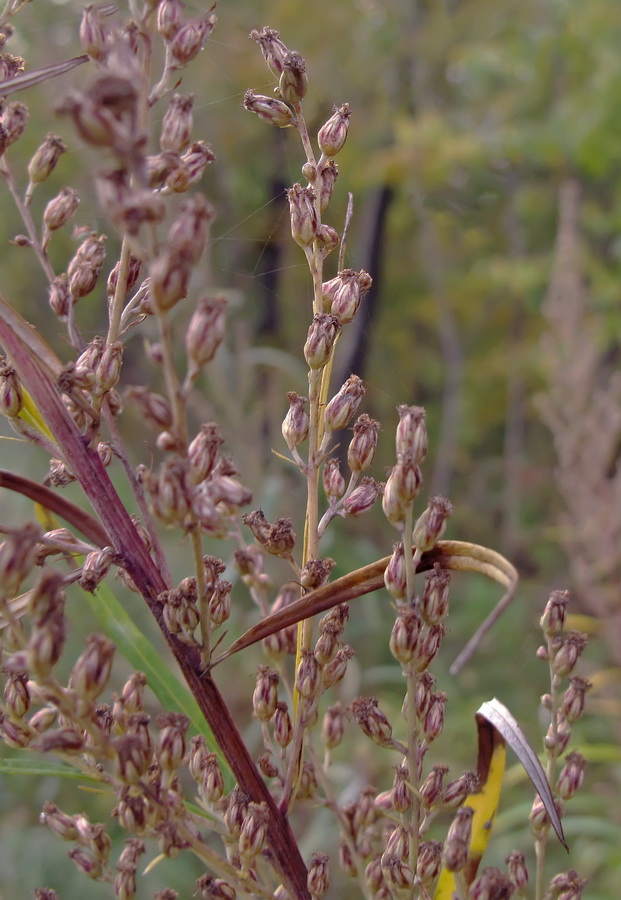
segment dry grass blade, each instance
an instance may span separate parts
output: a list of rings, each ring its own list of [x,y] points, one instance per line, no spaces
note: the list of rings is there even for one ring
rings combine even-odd
[[[5,97],[9,95],[33,86],[65,73],[80,65],[89,61],[88,55],[81,55],[59,63],[55,63],[37,70],[21,74],[9,79],[0,82],[0,96]]]
[[[233,643],[228,650],[214,661],[214,665],[278,631],[338,605],[384,587],[384,572],[391,557],[386,557],[311,592],[258,623]],[[507,589],[505,594],[495,609],[478,630],[451,668],[453,674],[465,665],[487,631],[509,604],[514,595],[518,580],[517,570],[500,554],[481,546],[459,541],[440,541],[437,546],[423,555],[417,567],[417,572],[429,571],[437,563],[444,569],[478,572],[503,585]]]

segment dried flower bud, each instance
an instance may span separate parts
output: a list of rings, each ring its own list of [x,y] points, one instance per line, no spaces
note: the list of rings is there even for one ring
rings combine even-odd
[[[551,722],[544,740],[544,745],[549,757],[554,758],[560,757],[567,747],[571,738],[572,725],[565,720],[560,712],[558,713],[556,730]]]
[[[115,647],[114,643],[102,635],[94,634],[87,639],[86,648],[76,662],[71,672],[70,686],[82,698],[93,700],[102,693],[110,677]]]
[[[391,747],[393,743],[392,736],[392,728],[386,716],[379,708],[379,701],[373,697],[368,698],[358,698],[351,703],[348,708],[351,714],[364,733],[378,745]]]
[[[4,597],[10,597],[16,594],[22,582],[32,570],[36,560],[37,547],[41,534],[40,528],[33,524],[28,523],[7,536],[5,540],[0,544],[0,583]]]
[[[30,745],[35,733],[29,724],[23,720],[13,718],[0,711],[0,739],[8,746],[14,749],[24,749]]]
[[[585,704],[585,698],[586,692],[593,686],[588,680],[579,676],[574,676],[569,679],[569,685],[562,699],[560,710],[562,715],[567,722],[572,723],[578,720],[583,715]]]
[[[326,430],[335,431],[346,427],[350,422],[365,394],[365,389],[361,378],[355,375],[351,375],[338,392],[327,404],[324,414],[324,423]]]
[[[79,754],[84,752],[84,739],[82,733],[71,727],[62,727],[57,729],[48,731],[41,735],[32,747],[42,753],[54,752],[58,753],[75,754]]]
[[[120,702],[124,711],[129,714],[142,712],[144,708],[144,689],[147,683],[147,679],[145,674],[141,672],[134,672],[126,682],[121,693]]]
[[[336,339],[341,327],[337,319],[331,315],[323,314],[316,314],[310,326],[304,349],[305,359],[311,369],[322,369],[328,362]]]
[[[13,674],[8,674],[4,689],[4,699],[7,710],[13,718],[21,718],[27,713],[30,706],[30,692],[27,684],[29,676],[25,673],[15,673]]]
[[[418,878],[423,885],[429,886],[435,879],[440,871],[442,863],[442,845],[439,841],[431,840],[420,843],[419,849],[416,872]]]
[[[334,107],[334,112],[330,119],[323,125],[319,131],[317,138],[320,150],[327,157],[334,157],[343,147],[347,138],[351,113],[349,105],[345,103],[340,107]]]
[[[63,840],[76,840],[78,835],[74,818],[61,811],[54,803],[48,801],[44,803],[43,810],[39,818],[40,823],[50,828],[50,830]]]
[[[435,806],[439,801],[443,786],[444,779],[448,771],[448,766],[441,764],[437,764],[432,767],[431,771],[420,788],[421,800],[423,807],[428,810]]]
[[[449,587],[451,578],[450,574],[446,569],[442,569],[439,564],[435,564],[434,569],[427,577],[421,603],[421,613],[427,625],[432,625],[440,622],[447,616],[449,603]]]
[[[438,691],[431,694],[431,700],[428,711],[422,720],[422,730],[425,740],[429,743],[437,739],[443,730],[444,720],[444,708],[448,698],[446,693]]]
[[[291,742],[293,731],[292,724],[287,705],[285,701],[277,701],[272,721],[273,732],[275,741],[283,750]]]
[[[324,257],[333,251],[338,246],[340,239],[339,235],[335,228],[325,224],[319,224],[316,233],[316,242]],[[342,319],[340,324],[346,324]]]
[[[280,75],[278,90],[280,95],[285,102],[293,105],[300,102],[306,95],[308,87],[308,78],[306,72],[306,63],[302,56],[295,51],[289,51],[285,55],[282,61],[282,71]]]
[[[406,597],[407,588],[405,560],[403,541],[393,545],[393,552],[384,573],[384,583],[387,590],[395,599],[401,600]]]
[[[352,648],[346,645],[339,649],[336,655],[332,661],[323,668],[323,687],[325,691],[336,684],[344,677],[349,660],[354,656],[354,652]]]
[[[470,807],[461,807],[456,812],[448,832],[444,845],[442,857],[444,866],[450,872],[460,871],[466,865],[471,834],[473,811]]]
[[[254,859],[262,850],[267,838],[268,828],[268,811],[266,803],[258,803],[250,802],[248,806],[239,837],[239,850],[243,860]]]
[[[5,149],[14,143],[21,137],[25,130],[29,117],[29,112],[27,107],[22,102],[14,101],[6,104],[3,108],[0,115],[0,122],[5,132]]]
[[[229,619],[231,610],[231,599],[232,583],[228,581],[218,581],[216,585],[212,596],[209,603],[209,607],[210,619],[214,626],[219,626]]]
[[[288,104],[274,97],[256,94],[251,90],[246,90],[244,97],[244,108],[257,114],[259,118],[271,125],[281,128],[292,127],[297,126],[297,119],[294,112]]]
[[[288,447],[292,451],[307,438],[309,423],[309,417],[305,410],[305,405],[307,402],[307,398],[303,397],[292,391],[287,394],[290,406],[282,424],[282,433]]]
[[[164,429],[170,429],[173,423],[172,411],[168,400],[161,395],[150,391],[145,386],[131,386],[126,389],[124,396],[136,405],[143,419],[151,425]]]
[[[495,867],[486,867],[479,876],[471,885],[468,894],[469,900],[510,900],[515,890],[515,886],[508,876]]]
[[[72,304],[72,300],[69,289],[68,277],[66,273],[65,272],[53,279],[49,288],[49,304],[52,310],[59,318],[64,319],[68,316]]]
[[[329,458],[323,466],[322,481],[325,493],[329,500],[337,500],[345,493],[345,481],[339,469],[339,463],[337,458]]]
[[[552,669],[555,674],[562,677],[569,675],[575,667],[588,641],[587,635],[579,632],[571,631],[565,634],[563,644],[552,660]]]
[[[265,665],[260,665],[257,671],[257,681],[253,696],[253,707],[256,717],[261,721],[266,722],[270,720],[275,712],[276,706],[278,699],[278,685],[280,677],[277,671]]]
[[[50,132],[46,136],[44,140],[31,159],[28,166],[28,170],[30,181],[33,185],[43,182],[47,179],[56,166],[59,158],[67,150],[66,146],[60,137]]]
[[[212,752],[206,755],[201,768],[199,784],[199,790],[201,798],[209,805],[216,804],[222,797],[224,793],[224,779],[218,761],[217,754]]]
[[[479,786],[479,780],[477,775],[473,772],[469,771],[465,771],[460,777],[450,782],[443,791],[440,800],[442,807],[448,809],[456,809],[471,794],[475,792]]]
[[[190,363],[190,373],[197,373],[200,368],[212,360],[224,337],[226,298],[222,294],[214,297],[203,297],[199,301],[190,321],[185,337],[186,349]]]
[[[453,506],[447,499],[440,497],[435,497],[429,499],[427,508],[415,523],[412,538],[414,546],[421,552],[426,552],[434,547],[444,532],[447,520],[453,511]]]
[[[95,393],[99,396],[101,396],[109,391],[118,383],[122,366],[123,348],[123,344],[120,340],[105,345],[96,370],[97,385]]]
[[[335,162],[331,158],[320,168],[319,193],[319,204],[320,212],[324,212],[328,206],[332,197],[335,183],[338,176],[338,168]]]
[[[406,666],[417,656],[417,644],[422,625],[420,616],[414,607],[407,605],[399,607],[390,638],[390,649],[392,654],[402,666]]]
[[[569,601],[569,591],[555,591],[551,593],[540,621],[540,625],[546,635],[552,636],[562,633],[565,624],[566,616],[566,608]]]
[[[324,714],[321,734],[324,745],[329,749],[333,749],[341,743],[343,737],[345,724],[345,712],[341,704],[338,703],[327,708]]]
[[[355,517],[368,511],[372,507],[383,488],[382,484],[369,477],[363,477],[358,487],[354,489],[347,499],[343,502],[343,511],[346,515]]]
[[[329,867],[329,858],[327,854],[319,852],[315,852],[312,856],[308,872],[307,883],[309,892],[314,900],[322,897],[326,894],[330,884]]]
[[[381,858],[381,863],[383,878],[385,883],[390,890],[391,896],[400,892],[410,890],[414,882],[414,872],[401,856],[394,855],[390,855],[385,852]]]
[[[544,900],[581,900],[582,894],[582,890],[586,883],[586,880],[581,878],[577,872],[572,869],[553,877],[544,896]]]
[[[202,255],[209,233],[209,227],[215,216],[215,210],[202,193],[196,193],[189,199],[181,203],[178,215],[169,230],[166,243],[170,251],[184,255],[193,264],[198,263]]]
[[[409,773],[407,766],[403,765],[397,767],[393,781],[392,789],[390,795],[392,809],[399,813],[405,813],[411,808],[412,802],[412,794],[408,783]]]
[[[426,413],[422,407],[401,405],[397,407],[400,419],[396,433],[396,449],[397,459],[401,458],[404,454],[413,455],[416,464],[420,465],[426,457],[428,441],[425,421]]]
[[[85,53],[89,55],[93,60],[101,61],[105,58],[106,52],[106,36],[100,12],[98,8],[91,3],[84,8],[79,31],[80,42]]]
[[[380,423],[364,413],[356,421],[354,425],[354,434],[348,448],[348,464],[351,471],[358,473],[367,469],[372,463],[377,445]]]
[[[264,27],[260,32],[255,30],[251,31],[249,36],[259,44],[265,60],[273,74],[277,77],[282,73],[285,59],[289,51],[280,38],[279,32],[268,27]]]
[[[185,253],[169,253],[165,251],[153,262],[150,268],[150,296],[161,311],[167,311],[177,304],[180,300],[187,296],[191,272],[191,262]]]
[[[184,95],[174,94],[169,101],[169,105],[163,119],[160,137],[160,146],[163,151],[181,154],[189,147],[192,135],[194,95],[190,94]]]
[[[185,738],[189,723],[189,719],[182,714],[174,713],[160,713],[157,718],[157,724],[160,730],[156,755],[157,760],[163,771],[173,772],[181,763],[185,754],[186,742]]]
[[[78,847],[71,850],[67,855],[75,864],[78,869],[90,878],[97,881],[102,875],[103,867],[102,861],[96,858],[90,853]]]
[[[556,787],[558,793],[563,801],[570,799],[577,793],[582,784],[584,776],[584,770],[586,762],[583,756],[577,751],[572,751],[565,757],[565,765],[559,775]]]
[[[508,868],[508,873],[511,880],[518,889],[522,890],[528,886],[529,877],[524,854],[519,851],[512,851],[505,860]]]
[[[206,15],[199,19],[188,22],[177,30],[170,43],[170,49],[174,62],[174,68],[180,69],[186,66],[203,50],[205,42],[214,29],[216,21],[215,15]]]
[[[0,413],[10,418],[18,417],[23,407],[23,396],[21,384],[14,368],[0,358]]]
[[[352,321],[359,307],[361,300],[372,284],[372,280],[364,270],[357,273],[354,269],[344,269],[336,277],[322,286],[322,296],[324,304],[329,312],[336,316],[343,325]]]
[[[532,833],[538,841],[548,830],[551,823],[546,807],[539,795],[536,795],[529,818]],[[558,815],[563,816],[564,808],[562,802],[558,800],[554,802]]]
[[[157,28],[159,32],[165,40],[169,41],[173,39],[183,24],[182,10],[183,8],[180,0],[160,0],[157,10]]]
[[[321,684],[322,676],[322,669],[312,651],[303,651],[302,659],[296,673],[295,684],[298,693],[303,697],[312,699],[316,694]]]
[[[249,800],[248,796],[236,785],[229,794],[227,807],[224,816],[224,822],[232,838],[238,838],[245,818],[248,806]]]
[[[335,560],[328,557],[323,559],[310,559],[302,568],[300,572],[300,583],[305,590],[314,590],[324,585],[327,581],[336,564]]]
[[[205,480],[212,472],[215,465],[220,447],[224,442],[217,423],[207,423],[202,425],[199,432],[190,443],[188,449],[188,457],[191,467],[190,476],[193,483],[198,484]]]

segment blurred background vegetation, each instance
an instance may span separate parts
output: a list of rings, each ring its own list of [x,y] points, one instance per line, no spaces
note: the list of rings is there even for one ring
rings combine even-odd
[[[571,803],[567,824],[573,866],[590,879],[586,895],[593,900],[617,898],[621,869],[620,758],[621,572],[621,498],[620,302],[621,5],[612,0],[317,0],[307,5],[288,0],[222,0],[213,39],[183,78],[182,90],[196,92],[195,134],[211,143],[217,157],[202,185],[219,211],[212,246],[200,277],[229,296],[231,317],[227,344],[206,376],[197,405],[197,422],[217,417],[245,481],[268,515],[299,514],[305,486],[271,452],[282,449],[280,430],[288,390],[306,391],[301,351],[312,306],[304,256],[290,238],[284,188],[301,178],[302,155],[295,134],[267,127],[241,108],[245,89],[269,93],[273,87],[258,49],[247,37],[249,30],[270,24],[307,59],[311,87],[305,105],[312,133],[330,116],[333,104],[350,103],[353,113],[328,222],[341,230],[349,191],[356,202],[346,264],[370,271],[376,285],[340,348],[334,387],[353,371],[365,378],[365,410],[383,423],[375,477],[393,462],[397,403],[424,405],[428,414],[430,453],[425,466],[425,495],[445,494],[457,507],[447,536],[487,544],[512,559],[523,576],[516,603],[457,682],[447,675],[449,663],[497,598],[495,590],[477,581],[458,580],[438,680],[450,694],[446,731],[437,748],[457,768],[475,764],[474,712],[481,701],[496,695],[514,711],[535,743],[540,739],[537,699],[546,688],[546,667],[535,659],[538,619],[550,589],[570,588],[577,627],[592,634],[584,665],[593,684],[589,715],[576,726],[576,743],[589,762],[588,790]],[[76,897],[85,885],[35,818],[43,800],[69,797],[66,784],[0,779],[0,869],[4,900],[28,896],[34,884],[50,884],[65,898]],[[19,96],[31,109],[31,123],[13,161],[20,184],[26,184],[26,163],[48,129],[60,133],[71,147],[33,207],[39,212],[53,192],[69,182],[83,197],[77,221],[103,228],[86,163],[102,165],[50,111],[65,91],[87,75],[85,67]],[[400,704],[401,678],[387,648],[391,617],[384,598],[373,596],[356,601],[348,638],[358,651],[346,693],[376,693],[396,718]],[[67,358],[61,327],[47,307],[46,283],[28,251],[8,244],[22,230],[5,187],[0,183],[0,288]],[[80,2],[30,3],[18,17],[11,52],[23,54],[32,68],[75,55]],[[338,561],[338,574],[387,554],[395,535],[380,514],[348,524],[337,522],[324,550]],[[514,846],[527,850],[530,793],[517,768],[510,771],[490,863],[499,864]],[[2,442],[2,464],[42,479],[48,464],[38,451]],[[77,311],[85,335],[98,334],[106,317],[104,284]],[[153,451],[137,415],[129,407],[124,415],[133,461],[150,463]],[[230,699],[246,714],[257,654],[238,664]],[[143,332],[128,340],[126,384],[145,381]],[[163,863],[165,882],[188,896],[188,864]],[[388,779],[362,745],[356,755],[362,779]],[[61,271],[75,245],[67,234],[53,241],[52,260]],[[176,535],[171,542],[178,577],[185,575],[185,551]],[[25,517],[31,513],[15,500],[2,497],[3,511]],[[233,631],[255,619],[244,598]],[[116,258],[116,237],[108,239],[110,267]],[[93,885],[92,897],[108,896],[108,888]],[[180,336],[187,312],[177,308]]]

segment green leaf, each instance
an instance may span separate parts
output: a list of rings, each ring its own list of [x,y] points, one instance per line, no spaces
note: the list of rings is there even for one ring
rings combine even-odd
[[[0,758],[0,773],[12,776],[17,775],[27,775],[52,776],[94,783],[101,786],[101,780],[85,774],[77,768],[56,762],[51,762],[30,757],[25,755],[15,758]]]

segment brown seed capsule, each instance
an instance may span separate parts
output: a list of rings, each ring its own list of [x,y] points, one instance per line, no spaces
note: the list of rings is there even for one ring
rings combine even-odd
[[[181,763],[185,754],[186,741],[185,737],[190,721],[185,715],[177,713],[160,713],[157,718],[157,724],[160,730],[157,746],[156,757],[159,764],[164,771],[173,772]]]
[[[578,720],[583,715],[585,704],[585,697],[586,693],[593,685],[586,679],[579,676],[574,676],[569,679],[569,685],[562,699],[560,711],[567,722],[572,723]]]
[[[185,68],[203,49],[207,39],[215,27],[216,19],[215,15],[207,15],[196,20],[188,22],[177,30],[170,43],[170,49],[174,62],[174,68]]]
[[[467,797],[478,789],[479,783],[478,776],[473,772],[469,771],[465,771],[460,777],[450,782],[443,791],[441,795],[440,803],[444,809],[456,809]]]
[[[555,591],[551,593],[540,621],[540,625],[546,635],[551,636],[561,634],[564,628],[566,617],[566,608],[569,601],[569,591]]]
[[[346,644],[339,649],[336,655],[332,661],[323,668],[323,688],[325,690],[333,686],[343,678],[347,669],[348,662],[354,655],[354,650]]]
[[[94,634],[87,639],[86,648],[76,662],[72,670],[70,681],[70,686],[82,698],[93,700],[102,693],[110,677],[114,653],[116,648],[114,643],[102,635]]]
[[[224,339],[226,299],[225,295],[218,295],[214,297],[204,297],[200,299],[190,321],[186,334],[185,341],[187,354],[190,361],[190,372],[195,373],[213,359],[218,348]]]
[[[583,633],[571,631],[565,634],[563,645],[555,655],[552,661],[552,668],[555,674],[562,677],[569,675],[575,667],[580,657],[588,642],[588,636]]]
[[[330,884],[329,865],[329,858],[327,854],[319,852],[315,852],[312,856],[308,872],[307,882],[307,886],[313,900],[323,897],[327,892]]]
[[[354,435],[349,445],[347,457],[349,467],[352,472],[359,473],[369,468],[373,460],[377,444],[380,423],[364,413],[356,421],[354,425]]]
[[[333,251],[338,246],[340,239],[338,232],[331,226],[324,224],[319,224],[317,228],[316,237],[316,242],[324,257]],[[346,324],[342,320],[341,324]]]
[[[278,699],[278,685],[280,677],[277,671],[265,665],[260,665],[257,671],[257,681],[253,696],[253,707],[255,715],[260,721],[267,722],[271,719],[275,712]]]
[[[355,517],[363,514],[372,508],[372,507],[383,488],[382,484],[369,477],[363,477],[360,483],[343,503],[343,511],[346,515]]]
[[[68,277],[66,273],[62,273],[51,281],[49,289],[49,304],[53,312],[61,319],[66,319],[69,313],[72,304],[72,300],[69,289]]]
[[[249,36],[259,45],[265,60],[273,74],[278,77],[282,73],[284,65],[284,61],[289,51],[280,38],[279,32],[268,27],[264,27],[261,31],[252,30]]]
[[[340,744],[343,738],[345,723],[345,712],[341,704],[339,703],[327,708],[324,714],[321,734],[323,743],[328,749],[332,749]]]
[[[174,94],[169,101],[169,105],[162,122],[162,127],[160,135],[160,146],[162,151],[181,154],[189,147],[192,135],[193,121],[193,107],[195,96],[191,94],[184,95]]]
[[[333,193],[335,182],[338,176],[338,168],[334,160],[330,159],[321,168],[318,188],[319,192],[319,204],[320,212],[324,212],[330,202]],[[313,179],[309,179],[311,182]]]
[[[422,730],[425,740],[430,743],[439,737],[443,729],[444,721],[444,708],[448,698],[446,693],[438,691],[431,694],[431,700],[428,711],[422,721]]]
[[[297,125],[297,119],[294,112],[288,104],[274,97],[256,94],[251,90],[247,90],[244,96],[244,108],[257,114],[262,120],[271,125],[281,128],[293,127]]]
[[[298,447],[306,438],[308,434],[309,422],[309,417],[305,410],[305,405],[307,402],[307,398],[303,397],[292,391],[287,394],[290,406],[282,424],[282,432],[284,440],[291,451]]]
[[[407,666],[417,655],[417,644],[422,625],[422,621],[416,609],[408,605],[397,608],[397,616],[390,636],[390,649],[392,654],[403,666]]]
[[[468,894],[469,900],[510,900],[515,891],[515,886],[508,876],[495,867],[486,867],[475,881],[471,884]]]
[[[14,418],[18,416],[22,409],[23,405],[23,395],[20,381],[14,368],[4,361],[0,359],[0,413],[10,418]]]
[[[310,368],[315,370],[323,368],[329,361],[336,338],[342,326],[335,317],[325,314],[317,314],[310,325],[304,349],[305,358]]]
[[[448,612],[449,597],[450,573],[436,564],[433,570],[427,577],[421,603],[421,614],[428,625],[437,624],[445,618]]]
[[[405,598],[407,591],[405,559],[403,542],[393,545],[393,552],[384,573],[384,583],[387,590],[395,599],[401,600]]]
[[[100,11],[95,5],[89,4],[84,8],[79,31],[80,42],[85,53],[93,59],[100,62],[104,60],[106,53],[106,35]]]
[[[37,548],[42,529],[35,525],[30,523],[10,533],[0,545],[0,584],[4,597],[10,597],[16,594],[22,582],[28,575],[35,564]],[[56,586],[58,586],[59,579],[54,579]]]
[[[453,506],[447,499],[440,497],[435,497],[429,499],[427,508],[415,523],[412,538],[414,546],[421,552],[426,552],[434,547],[444,532],[447,520],[453,511]]]
[[[347,138],[351,113],[350,108],[348,104],[344,104],[340,107],[335,107],[333,115],[320,129],[317,138],[321,152],[327,157],[334,157],[343,147]]]
[[[392,746],[392,728],[384,713],[379,708],[379,701],[373,697],[367,698],[358,698],[351,703],[348,708],[352,716],[365,734],[380,746]]]
[[[282,71],[280,74],[278,90],[280,95],[285,102],[291,104],[299,103],[305,97],[308,87],[308,78],[306,72],[306,63],[302,56],[295,51],[289,51],[285,55],[282,61]]]
[[[529,879],[528,870],[526,866],[525,855],[520,851],[512,851],[505,860],[508,868],[508,873],[511,880],[519,890],[527,887]]]
[[[247,861],[255,858],[262,850],[266,842],[268,830],[268,811],[266,803],[258,803],[250,802],[248,806],[239,837],[239,851],[243,860]]]
[[[30,181],[33,185],[40,183],[46,180],[54,169],[61,155],[66,152],[67,148],[61,138],[51,132],[46,135],[44,140],[31,159],[28,166],[28,170]]]
[[[338,459],[334,458],[329,458],[324,465],[322,475],[322,481],[325,493],[329,500],[338,499],[345,493],[345,481],[340,471]]]
[[[451,872],[460,871],[466,865],[471,835],[473,809],[469,807],[460,807],[456,812],[448,832],[444,845],[442,856],[444,867]]]
[[[335,431],[344,428],[348,425],[365,395],[365,389],[361,378],[355,375],[351,375],[332,399],[327,403],[324,414],[324,425],[326,430]]]
[[[29,117],[29,112],[27,107],[23,103],[16,101],[5,104],[0,114],[0,123],[3,127],[4,131],[4,136],[5,149],[14,143],[21,137],[25,130]]]

